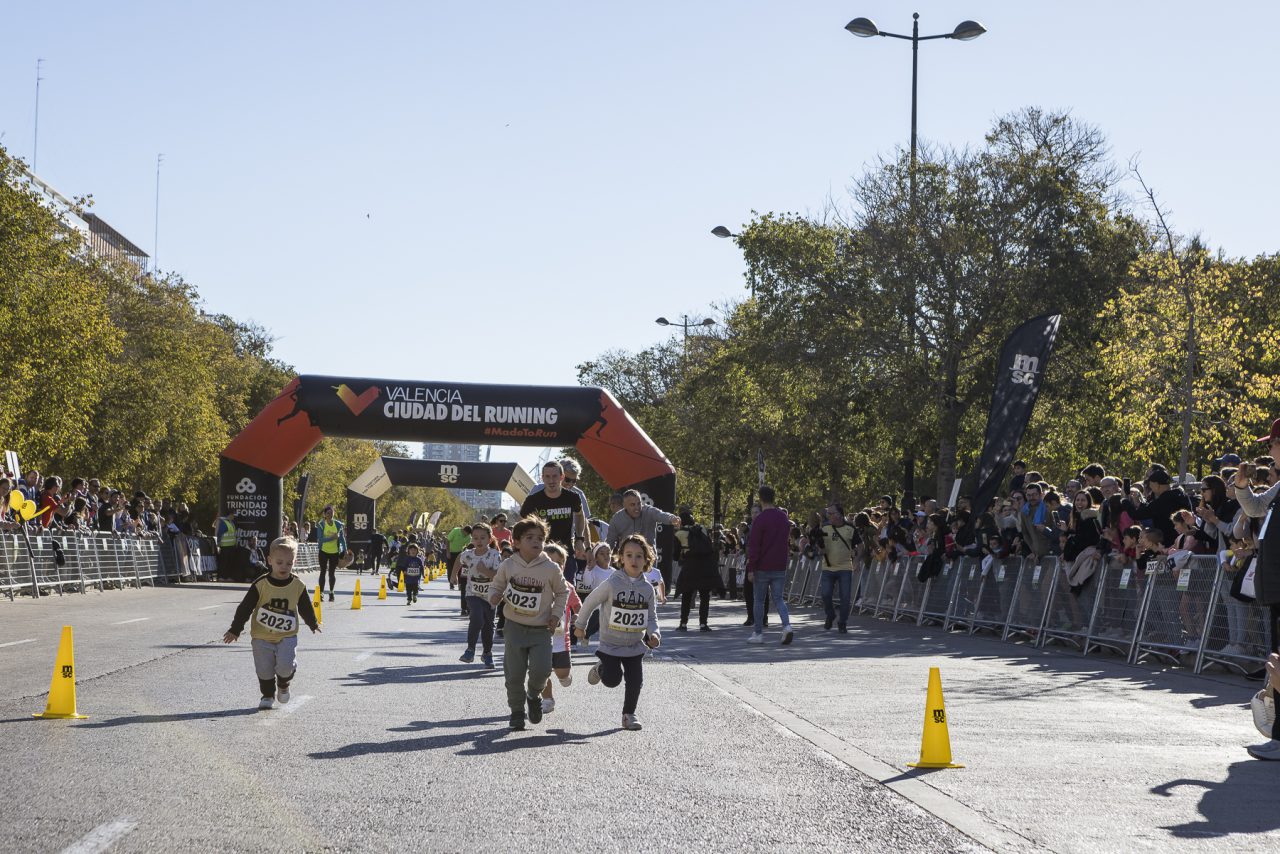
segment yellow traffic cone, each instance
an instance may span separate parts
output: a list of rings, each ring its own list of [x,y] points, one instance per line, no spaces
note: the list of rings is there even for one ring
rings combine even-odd
[[[315,608],[319,608],[321,601],[321,587],[317,584],[313,598],[313,605]]]
[[[380,576],[380,584],[378,596],[378,600],[387,600],[387,591],[386,576]]]
[[[88,717],[77,713],[75,683],[73,631],[71,625],[63,626],[59,647],[55,661],[45,713],[32,715],[37,718],[56,719],[82,719]]]
[[[357,579],[351,607],[352,610],[358,610],[362,608],[361,597],[360,579]]]
[[[929,677],[921,751],[919,761],[915,763],[908,763],[909,767],[924,768],[963,768],[963,765],[951,763],[952,758],[939,667],[931,667]]]
[[[405,592],[405,588],[404,577],[403,573],[401,573],[398,580],[397,591],[402,593]]]
[[[316,619],[317,625],[322,625],[322,608],[320,600],[317,598],[313,604],[313,607]]]

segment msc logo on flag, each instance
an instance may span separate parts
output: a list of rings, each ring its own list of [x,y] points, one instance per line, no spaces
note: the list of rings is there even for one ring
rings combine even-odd
[[[1039,358],[1019,354],[1014,357],[1011,381],[1015,384],[1033,385],[1038,374]]]
[[[358,416],[379,397],[380,391],[376,385],[370,387],[357,396],[350,387],[343,383],[335,388],[337,395],[354,415]]]
[[[364,529],[368,527],[368,515],[364,513],[353,514],[352,521],[353,527],[359,529]]]
[[[459,478],[457,465],[442,465],[440,469],[440,482],[446,484],[457,483]]]
[[[256,485],[250,478],[245,477],[238,482],[235,487],[236,492],[243,494],[255,493],[258,490]]]

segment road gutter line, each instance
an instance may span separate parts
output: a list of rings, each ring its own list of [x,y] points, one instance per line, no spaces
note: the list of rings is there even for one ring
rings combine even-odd
[[[837,760],[892,790],[980,844],[999,852],[1027,852],[1049,850],[930,785],[921,777],[904,777],[904,772],[883,762],[817,725],[785,709],[708,666],[681,660],[682,665],[713,685],[802,739],[827,753]]]
[[[60,854],[99,854],[136,828],[137,823],[127,818],[121,818],[114,821],[102,824],[95,828],[88,834],[63,850]]]

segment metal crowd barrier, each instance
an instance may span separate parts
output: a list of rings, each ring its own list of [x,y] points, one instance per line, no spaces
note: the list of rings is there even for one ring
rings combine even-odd
[[[1034,645],[1066,644],[1087,654],[1102,652],[1117,654],[1132,662],[1150,657],[1195,668],[1195,673],[1214,665],[1246,672],[1258,669],[1267,654],[1268,632],[1264,610],[1230,597],[1231,578],[1212,556],[1193,556],[1179,569],[1170,569],[1163,559],[1141,569],[1110,557],[1076,590],[1070,589],[1070,565],[1056,557],[995,559],[962,557],[944,563],[940,573],[922,583],[916,577],[922,558],[875,562],[868,568],[855,571],[854,592],[861,597],[855,611],[891,620],[910,619],[920,625],[931,623],[972,634],[987,630],[1006,640],[1025,638]],[[789,604],[811,605],[819,604],[822,563],[796,557],[788,565],[784,595]],[[729,556],[720,563],[726,587],[742,565],[742,556]]]
[[[109,533],[60,531],[30,533],[25,540],[21,533],[7,532],[0,536],[0,590],[8,594],[11,600],[19,593],[39,596],[51,593],[86,592],[91,586],[100,590],[169,582],[175,579],[165,558],[169,547],[159,540],[117,536]]]
[[[953,602],[954,590],[960,576],[959,572],[954,570],[952,562],[948,561],[943,564],[941,572],[927,580],[922,595],[918,621],[918,625],[930,624],[945,625]]]

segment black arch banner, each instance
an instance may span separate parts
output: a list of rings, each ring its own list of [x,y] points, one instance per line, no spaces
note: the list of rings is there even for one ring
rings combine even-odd
[[[661,509],[675,511],[675,469],[654,443],[606,390],[592,387],[516,386],[305,375],[296,378],[222,451],[220,503],[223,512],[237,511],[243,537],[254,531],[269,539],[280,535],[283,478],[326,436],[549,447],[574,446],[583,459],[614,489],[636,488]],[[659,550],[668,560],[670,545],[659,542]]]

